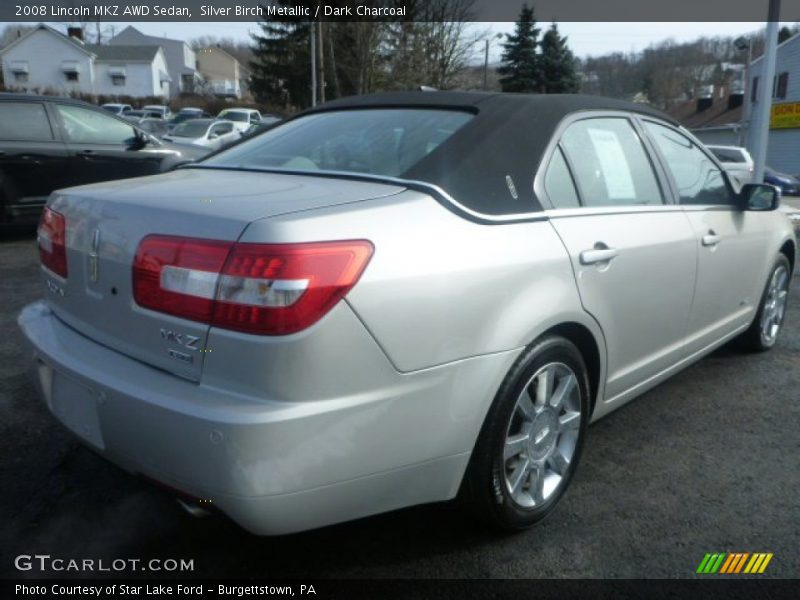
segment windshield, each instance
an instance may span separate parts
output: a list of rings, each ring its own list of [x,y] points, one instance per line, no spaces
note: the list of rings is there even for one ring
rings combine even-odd
[[[209,123],[205,121],[200,122],[196,120],[189,120],[177,126],[170,135],[177,137],[196,138],[204,136],[209,126]]]
[[[287,122],[213,157],[205,164],[246,168],[281,168],[306,171],[321,170],[353,172],[386,176],[398,176],[408,170],[430,153],[473,117],[470,113],[453,110],[419,109],[362,109],[312,114]]]
[[[240,122],[249,122],[249,113],[238,111],[226,111],[221,112],[217,118]]]

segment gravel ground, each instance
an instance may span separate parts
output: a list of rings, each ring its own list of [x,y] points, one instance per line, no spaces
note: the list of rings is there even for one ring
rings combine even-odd
[[[475,527],[451,504],[418,507],[304,534],[277,538],[254,538],[223,517],[192,519],[170,497],[117,469],[83,447],[56,423],[36,397],[25,375],[15,317],[23,306],[39,296],[35,244],[30,234],[0,241],[0,516],[0,576],[14,577],[13,556],[40,553],[69,558],[193,558],[197,577],[246,576],[344,578],[513,578],[572,577],[627,578],[690,578],[706,551],[774,552],[766,577],[800,577],[800,470],[798,463],[800,440],[800,301],[792,305],[776,349],[763,355],[741,355],[725,347],[590,428],[581,465],[565,498],[546,522],[523,534],[499,535]],[[799,277],[793,287],[794,298],[800,297]]]

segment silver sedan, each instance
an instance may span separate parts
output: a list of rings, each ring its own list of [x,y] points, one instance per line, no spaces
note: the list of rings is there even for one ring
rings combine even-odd
[[[44,299],[25,308],[19,318],[37,387],[54,416],[95,451],[128,470],[167,485],[194,507],[215,506],[249,530],[263,535],[288,533],[460,495],[479,518],[506,530],[528,527],[552,511],[575,473],[590,421],[601,418],[730,340],[753,352],[773,347],[783,323],[796,246],[793,230],[770,186],[747,185],[735,193],[717,159],[689,133],[662,114],[639,105],[586,96],[539,96],[435,92],[349,98],[320,106],[201,162],[158,176],[73,188],[52,194],[38,230]]]

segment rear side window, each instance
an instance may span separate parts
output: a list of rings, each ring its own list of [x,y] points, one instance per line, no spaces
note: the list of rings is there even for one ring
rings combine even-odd
[[[557,148],[553,155],[545,175],[545,190],[554,208],[575,208],[580,206],[579,200],[572,177],[561,150]]]
[[[53,132],[43,104],[33,103],[1,102],[0,107],[0,139],[11,141],[54,141]]]
[[[453,110],[413,109],[362,109],[318,113],[301,117],[268,131],[208,160],[206,164],[247,168],[282,168],[305,171],[326,170],[390,176],[398,176],[407,171],[428,155],[473,117],[470,113]]]
[[[677,187],[681,204],[708,205],[726,205],[734,202],[722,173],[711,160],[691,139],[672,129],[654,122],[646,121],[645,126],[651,137],[662,154]]]
[[[626,118],[593,118],[576,122],[567,129],[561,139],[561,144],[575,170],[575,176],[584,206],[591,207],[663,204],[663,197],[651,163],[638,136],[631,123]]]

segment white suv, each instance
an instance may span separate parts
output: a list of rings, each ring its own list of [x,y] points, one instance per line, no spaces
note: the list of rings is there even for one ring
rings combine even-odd
[[[746,148],[734,146],[722,146],[710,145],[706,147],[714,154],[728,174],[732,184],[737,191],[745,184],[753,182],[754,170],[754,161]]]

